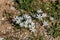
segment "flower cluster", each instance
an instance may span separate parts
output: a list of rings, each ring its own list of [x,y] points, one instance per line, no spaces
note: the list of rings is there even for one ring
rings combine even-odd
[[[39,11],[38,9],[36,15],[35,13],[33,17],[34,17],[40,20],[44,17],[48,16],[47,15],[46,13],[42,13],[44,12],[40,9]]]
[[[20,27],[22,27],[29,28],[33,33],[35,30],[35,23],[32,21],[31,16],[30,16],[27,14],[22,14],[24,15],[17,16],[14,18],[16,22],[17,25],[18,23]]]
[[[44,13],[41,9],[36,11],[38,12],[34,14],[33,17],[39,19],[39,20],[43,20],[43,23],[43,25],[41,26],[45,26],[49,25],[48,21],[46,21],[44,20],[42,19],[48,17],[48,15],[45,13]],[[50,16],[49,16],[49,20],[52,20],[50,21],[54,20],[54,18]]]
[[[27,14],[22,14],[24,15],[15,16],[15,18],[14,18],[16,22],[17,25],[18,23],[20,27],[30,28],[28,29],[32,31],[32,32],[36,31],[35,27],[35,23],[32,21],[32,17]],[[44,13],[43,12],[41,9],[36,11],[38,12],[35,14],[33,14],[33,17],[38,19],[41,20],[42,20],[44,21],[42,23],[44,24],[41,26],[48,26],[49,25],[48,21],[46,21],[42,19],[49,16],[46,15],[48,14]],[[54,20],[54,18],[53,17],[49,17],[51,19],[49,20]]]

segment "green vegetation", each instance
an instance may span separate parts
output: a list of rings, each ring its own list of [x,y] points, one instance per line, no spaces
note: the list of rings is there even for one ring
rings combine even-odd
[[[39,40],[43,40],[43,36],[39,36]]]
[[[60,2],[59,1],[51,2],[53,1],[49,2],[45,2],[47,3],[43,2],[42,1],[41,7],[44,11],[45,12],[49,13],[47,14],[53,17],[57,20],[60,20],[59,16],[60,18]]]
[[[31,4],[32,4],[33,1],[36,1],[34,0],[14,0],[15,5],[13,6],[17,7],[15,8],[19,10],[22,9],[27,11],[31,11],[29,10],[33,9]]]
[[[14,0],[15,5],[13,5],[17,8],[15,9],[21,10],[22,9],[29,12],[36,13],[36,8],[34,7],[38,6],[37,7],[41,8],[44,12],[49,13],[47,14],[53,17],[57,20],[60,20],[60,1],[59,0],[54,2],[50,1],[52,2],[47,2],[39,1],[42,3],[38,3],[38,1],[34,0]],[[37,2],[37,4],[34,4],[34,2]],[[35,5],[36,5],[36,6],[35,6]]]
[[[53,23],[50,24],[53,24],[49,27],[46,27],[48,34],[54,37],[55,38],[59,36],[60,36],[60,24],[57,22]]]

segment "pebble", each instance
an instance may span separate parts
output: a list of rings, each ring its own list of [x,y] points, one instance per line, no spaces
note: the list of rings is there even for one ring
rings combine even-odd
[[[9,27],[8,25],[7,29],[11,29],[10,25]]]
[[[0,37],[0,40],[3,40],[5,38]]]
[[[4,18],[0,19],[3,20],[4,20]]]
[[[15,10],[15,8],[13,7],[11,7],[11,10]]]

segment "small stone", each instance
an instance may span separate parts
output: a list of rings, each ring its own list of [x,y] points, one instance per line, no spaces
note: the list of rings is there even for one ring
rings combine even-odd
[[[4,20],[4,18],[1,19]]]
[[[0,37],[0,40],[3,40],[5,38]]]
[[[9,27],[8,25],[7,29],[11,29],[10,25]]]
[[[1,32],[5,34],[7,32],[5,30],[1,31]]]
[[[13,7],[11,7],[11,10],[15,10],[15,8]]]

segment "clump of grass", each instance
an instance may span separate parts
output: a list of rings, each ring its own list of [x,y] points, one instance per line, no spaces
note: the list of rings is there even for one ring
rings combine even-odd
[[[43,40],[43,36],[39,36],[39,39],[37,40]]]
[[[49,2],[42,2],[42,4],[40,4],[42,9],[45,10],[43,11],[49,13],[47,14],[53,17],[57,20],[60,20],[59,16],[60,18],[60,11],[59,13],[60,7],[59,8],[60,4],[59,0],[58,1],[52,2],[53,1]]]
[[[53,23],[52,22],[50,27],[46,27],[48,34],[54,37],[55,38],[59,36],[60,36],[60,24],[57,22]]]
[[[36,0],[14,0],[15,5],[14,5],[17,9],[21,10],[20,9],[26,10],[27,11],[32,9],[31,3]]]

